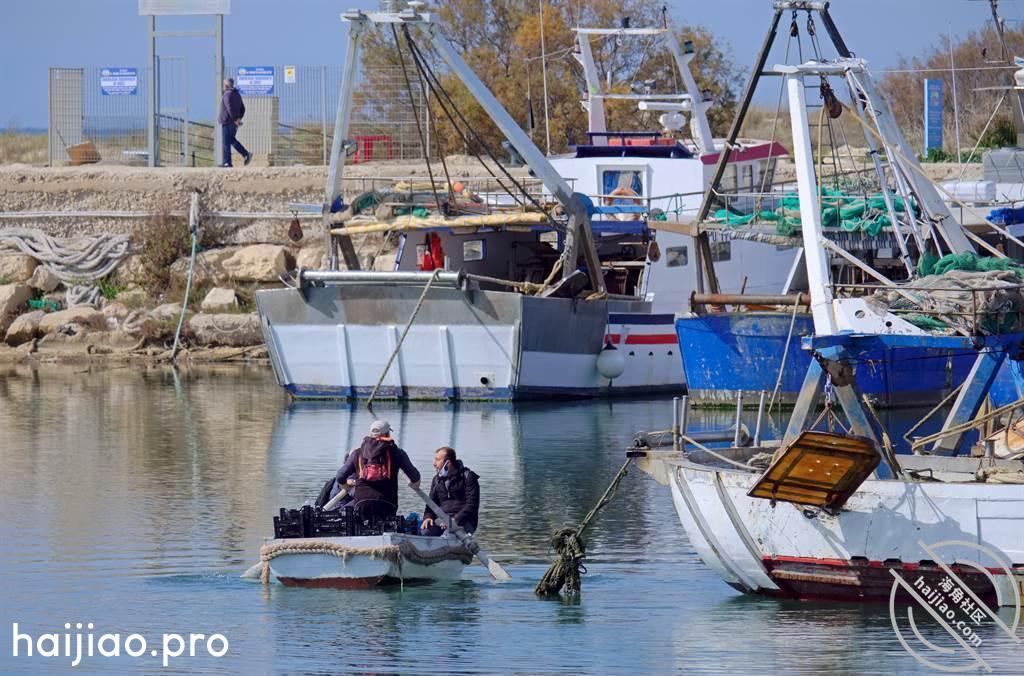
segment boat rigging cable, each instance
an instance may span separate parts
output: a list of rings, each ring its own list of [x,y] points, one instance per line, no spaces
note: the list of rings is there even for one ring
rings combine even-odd
[[[421,149],[424,157],[433,196],[439,215],[444,213],[440,199],[437,192],[432,168],[430,164],[429,153],[423,130],[421,125],[413,91],[406,67],[404,56],[395,24],[390,25],[400,62],[400,65],[413,113]],[[445,176],[448,196],[450,200],[455,201],[452,192],[452,184],[443,153],[439,153]]]
[[[465,128],[510,183],[537,209],[546,215],[551,226],[559,232],[565,232],[565,227],[557,222],[551,215],[501,164],[488,145],[480,136],[455,104],[450,95],[426,60],[421,50],[412,37],[408,27],[403,25],[403,30],[415,64],[420,74],[438,101],[443,111],[456,132],[468,146],[469,140],[453,116],[457,116]],[[477,152],[473,154],[504,190],[520,205],[526,206],[513,191],[504,185],[501,180],[483,160]]]

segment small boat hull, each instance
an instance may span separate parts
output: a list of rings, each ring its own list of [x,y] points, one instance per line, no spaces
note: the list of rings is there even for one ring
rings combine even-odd
[[[365,589],[392,583],[416,583],[459,579],[464,568],[471,559],[471,554],[453,538],[421,536],[393,533],[371,536],[269,539],[261,549],[261,558],[269,569],[268,579],[290,587],[356,589]]]
[[[1024,485],[1000,485],[977,483],[908,483],[892,480],[867,480],[837,515],[746,495],[760,475],[712,467],[681,460],[657,460],[666,465],[652,474],[668,481],[676,510],[690,541],[702,560],[731,586],[743,592],[798,599],[861,602],[888,602],[896,574],[911,582],[920,578],[930,587],[946,574],[925,548],[941,545],[941,557],[974,592],[984,599],[1012,603],[1024,586],[1024,544],[1018,527],[1024,517]],[[972,545],[982,545],[1004,557],[1006,567],[984,563],[988,574],[952,563],[977,561],[982,557]],[[947,457],[947,462],[978,465],[977,459]],[[898,599],[907,598],[900,590]]]

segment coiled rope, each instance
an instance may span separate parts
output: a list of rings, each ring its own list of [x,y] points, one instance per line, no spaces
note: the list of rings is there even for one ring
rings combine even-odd
[[[559,594],[564,586],[566,595],[573,596],[578,595],[581,590],[581,575],[586,573],[584,562],[586,555],[586,544],[583,538],[583,533],[600,510],[610,501],[625,475],[634,458],[627,458],[598,502],[590,511],[576,528],[564,528],[554,534],[551,545],[556,554],[556,558],[535,587],[535,594],[542,596],[554,596]]]

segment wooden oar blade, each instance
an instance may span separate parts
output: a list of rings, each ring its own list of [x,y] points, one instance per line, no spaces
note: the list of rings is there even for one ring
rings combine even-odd
[[[469,533],[458,527],[454,529],[456,535],[465,546],[475,553],[476,557],[484,564],[493,578],[500,581],[507,581],[512,579],[511,575],[485,551],[481,549]],[[410,484],[410,486],[440,519],[450,520],[449,515],[421,489],[417,486]]]

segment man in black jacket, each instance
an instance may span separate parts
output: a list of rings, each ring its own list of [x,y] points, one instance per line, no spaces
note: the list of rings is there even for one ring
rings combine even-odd
[[[222,134],[222,167],[232,167],[231,151],[233,147],[243,156],[245,165],[249,165],[253,156],[236,138],[238,127],[242,125],[242,119],[245,114],[245,106],[232,78],[226,78],[223,82],[223,92],[221,104],[218,114],[218,121],[221,126]]]
[[[352,506],[363,519],[373,516],[393,516],[397,513],[398,501],[398,469],[402,470],[414,486],[419,487],[420,474],[403,449],[399,448],[391,436],[391,427],[386,421],[378,420],[371,425],[370,435],[365,437],[360,447],[350,454],[344,465],[337,471],[336,478],[339,483],[347,483],[351,486]]]
[[[455,450],[449,447],[441,447],[435,454],[433,465],[437,473],[433,479],[429,495],[431,499],[450,516],[456,525],[471,533],[477,529],[480,498],[478,476],[457,459]],[[439,536],[448,527],[448,523],[437,515],[427,505],[421,531],[422,535]]]

